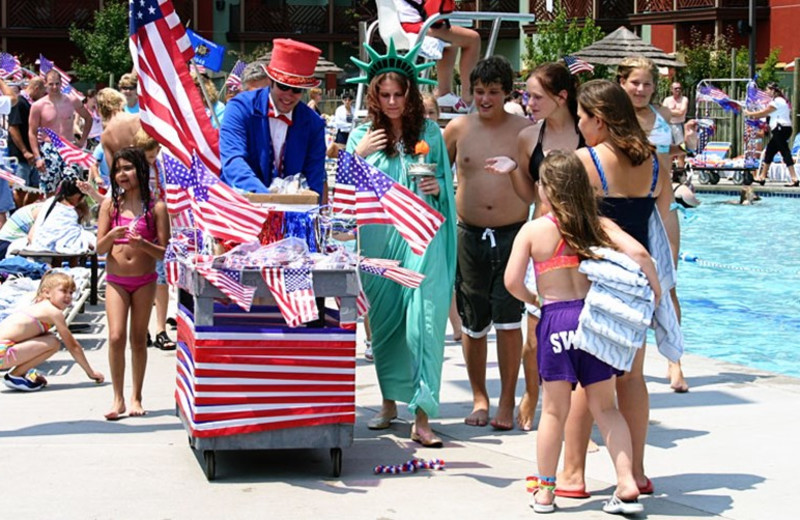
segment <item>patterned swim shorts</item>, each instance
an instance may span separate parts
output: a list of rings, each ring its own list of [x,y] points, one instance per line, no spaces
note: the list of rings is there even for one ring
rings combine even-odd
[[[61,156],[55,146],[49,142],[40,143],[40,153],[45,162],[45,171],[40,173],[40,188],[48,195],[53,194],[62,180],[68,178],[79,179],[83,178],[81,170],[78,166],[72,165],[68,165]]]

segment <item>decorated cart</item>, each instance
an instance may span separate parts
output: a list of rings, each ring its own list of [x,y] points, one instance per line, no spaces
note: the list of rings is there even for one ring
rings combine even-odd
[[[687,173],[694,173],[701,184],[718,184],[723,177],[738,185],[750,185],[760,165],[760,152],[758,148],[760,123],[739,116],[743,107],[751,110],[762,107],[768,101],[768,96],[758,89],[752,80],[740,79],[704,79],[697,85],[696,100],[696,116],[698,124],[698,145],[696,155],[687,159]],[[737,157],[731,157],[735,134],[741,134],[742,149]],[[744,86],[745,100],[740,102],[733,98],[736,89]],[[718,88],[716,84],[726,85],[728,92]]]

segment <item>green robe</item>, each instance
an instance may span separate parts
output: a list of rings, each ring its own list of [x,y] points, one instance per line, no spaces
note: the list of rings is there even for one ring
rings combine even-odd
[[[456,222],[454,192],[451,169],[445,145],[439,127],[427,119],[421,138],[428,143],[430,150],[425,162],[437,164],[436,174],[440,187],[439,197],[422,195],[416,188],[415,182],[407,176],[405,165],[416,160],[416,156],[402,154],[389,158],[383,151],[372,154],[365,159],[396,181],[416,193],[430,206],[445,216],[446,220],[438,231],[422,256],[413,253],[405,239],[390,225],[368,225],[359,227],[361,255],[372,258],[401,260],[401,266],[423,273],[426,278],[418,289],[410,289],[384,278],[362,273],[362,284],[370,303],[369,318],[372,335],[373,354],[382,396],[387,399],[409,403],[409,410],[413,415],[419,407],[430,417],[438,416],[445,333],[453,289],[456,259]],[[352,152],[370,126],[366,124],[356,128],[350,135],[347,150]]]

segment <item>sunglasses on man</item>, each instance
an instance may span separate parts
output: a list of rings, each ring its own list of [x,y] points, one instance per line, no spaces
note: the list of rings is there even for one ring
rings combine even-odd
[[[275,86],[280,90],[286,92],[286,91],[290,91],[295,94],[299,94],[303,92],[304,89],[296,87],[292,87],[278,82],[275,82]]]

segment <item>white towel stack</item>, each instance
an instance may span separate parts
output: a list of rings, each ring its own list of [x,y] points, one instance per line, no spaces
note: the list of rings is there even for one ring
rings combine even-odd
[[[608,248],[592,248],[603,259],[582,261],[578,270],[587,275],[592,284],[581,313],[575,341],[577,346],[619,370],[629,371],[637,351],[645,341],[647,328],[650,326],[655,306],[654,294],[638,264],[626,255]]]

